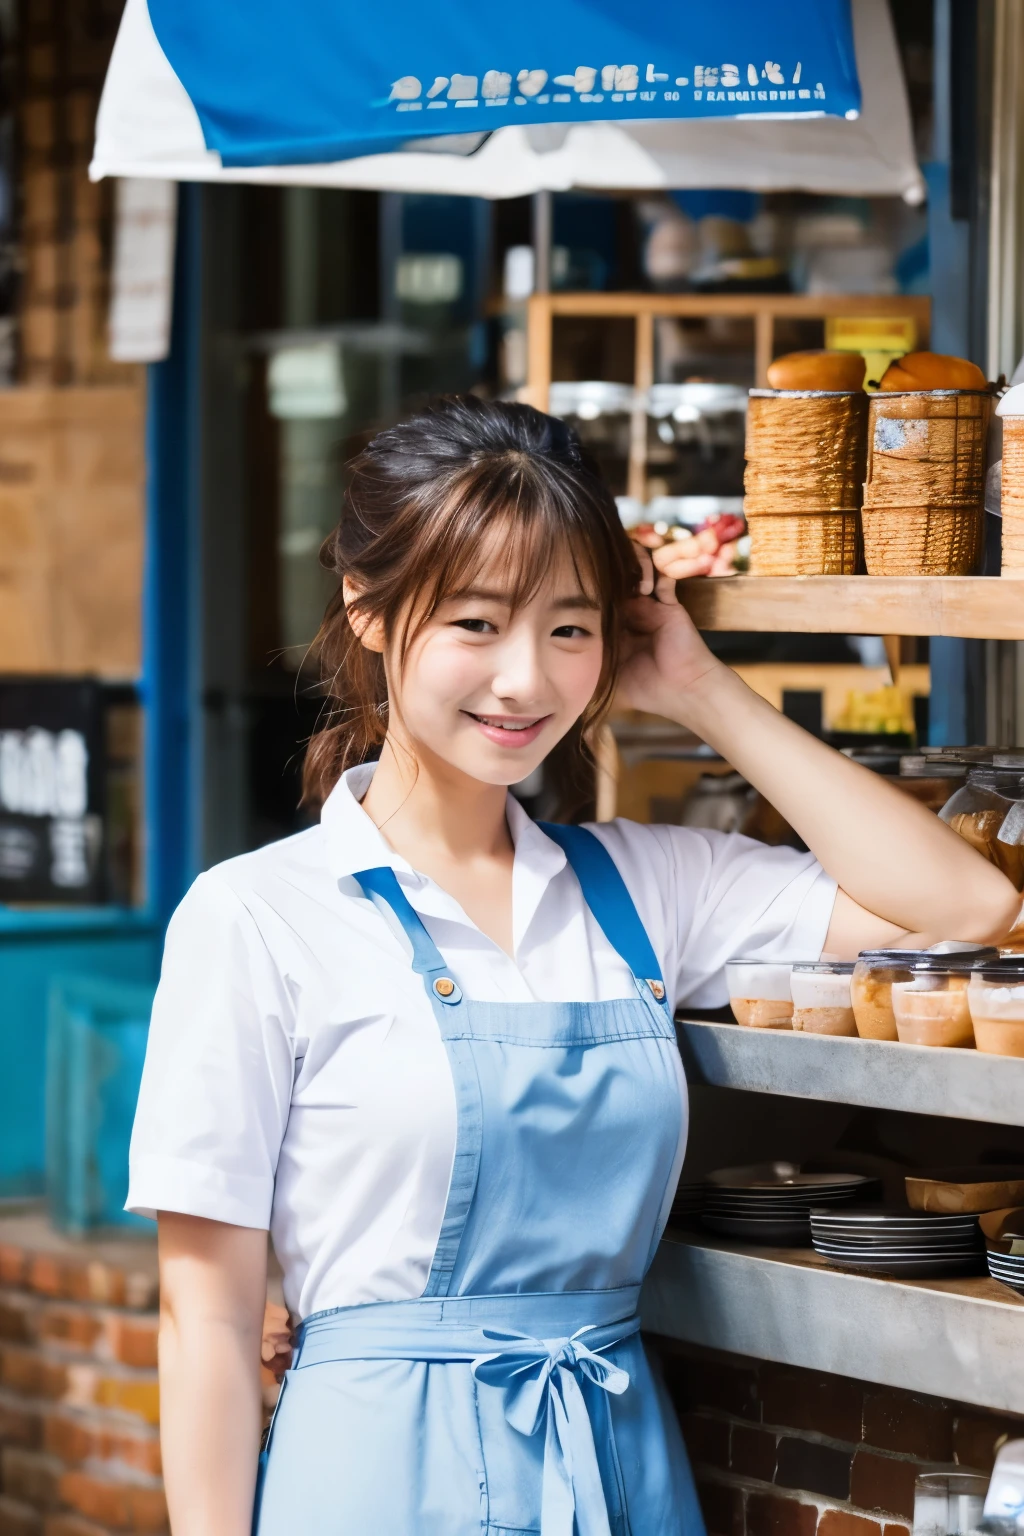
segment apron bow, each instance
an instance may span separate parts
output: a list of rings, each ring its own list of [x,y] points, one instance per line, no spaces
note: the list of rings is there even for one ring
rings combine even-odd
[[[620,1396],[630,1385],[628,1372],[587,1347],[583,1337],[595,1329],[586,1326],[567,1338],[543,1341],[519,1334],[484,1329],[485,1336],[504,1346],[495,1353],[477,1357],[472,1368],[476,1380],[505,1390],[505,1418],[519,1432],[529,1437],[545,1429],[541,1522],[541,1536],[593,1536],[611,1536],[608,1514],[588,1409],[577,1377],[584,1376],[605,1391]]]

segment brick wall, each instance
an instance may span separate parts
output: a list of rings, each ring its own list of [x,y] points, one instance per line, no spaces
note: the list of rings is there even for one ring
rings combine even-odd
[[[80,1244],[59,1237],[40,1216],[0,1219],[0,1536],[165,1536],[168,1522],[160,1474],[157,1369],[157,1286],[155,1244],[146,1240]],[[1024,1437],[1024,1420],[835,1376],[734,1357],[649,1338],[647,1343],[660,1355],[690,1450],[710,1536],[907,1536],[912,1519],[914,1478],[922,1467],[952,1465],[988,1472],[1001,1436]],[[274,1384],[264,1372],[265,1402],[273,1402]]]
[[[167,1528],[158,1442],[157,1333],[155,1256],[152,1243],[80,1246],[62,1242],[39,1222],[40,1234],[13,1241],[9,1222],[0,1223],[0,1270],[0,1536],[106,1536],[127,1532],[163,1533]]]
[[[850,1379],[692,1348],[665,1339],[647,1339],[659,1356],[683,1425],[710,1536],[906,1536],[913,1519],[914,1481],[919,1471],[947,1465],[989,1473],[1000,1437],[1024,1437],[1024,1420]]]
[[[139,383],[139,369],[109,360],[106,336],[113,201],[112,182],[89,183],[88,175],[97,106],[124,0],[19,0],[15,85],[20,216],[21,288],[18,311],[20,382],[46,385]]]

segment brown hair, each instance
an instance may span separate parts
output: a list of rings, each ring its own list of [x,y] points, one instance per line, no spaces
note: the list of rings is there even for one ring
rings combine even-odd
[[[340,579],[314,644],[327,703],[308,746],[303,771],[303,801],[321,803],[346,768],[376,755],[386,735],[388,699],[383,657],[362,645],[351,626],[340,586],[344,575],[359,589],[358,612],[380,620],[390,643],[398,639],[400,656],[408,648],[410,614],[421,626],[447,597],[466,587],[478,566],[484,534],[494,526],[504,526],[503,554],[513,608],[529,600],[561,551],[569,550],[582,585],[596,596],[601,608],[605,658],[598,687],[582,718],[549,758],[561,813],[568,816],[592,794],[593,762],[588,739],[610,705],[619,663],[622,606],[638,584],[639,566],[609,490],[595,464],[563,422],[523,404],[486,401],[471,395],[443,397],[407,420],[378,434],[349,466],[350,478],[339,525],[321,549],[321,562]]]

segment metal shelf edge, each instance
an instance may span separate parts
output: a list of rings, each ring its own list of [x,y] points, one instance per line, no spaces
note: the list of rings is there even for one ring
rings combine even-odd
[[[696,1241],[663,1241],[642,1290],[641,1317],[646,1331],[705,1347],[887,1385],[1006,1412],[1024,1413],[1024,1375],[1018,1367],[1024,1351],[1024,1306],[908,1283],[846,1273],[705,1244]]]
[[[730,1024],[682,1020],[677,1025],[681,1052],[689,1081],[707,1085],[1006,1125],[1024,1126],[1024,1060],[983,1054],[975,1051],[920,1047],[883,1042],[750,1029]]]

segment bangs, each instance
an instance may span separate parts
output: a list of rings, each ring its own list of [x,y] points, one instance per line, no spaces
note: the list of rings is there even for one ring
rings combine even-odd
[[[570,480],[540,470],[527,455],[510,455],[498,474],[493,460],[457,478],[432,529],[430,558],[418,594],[416,627],[431,618],[441,604],[480,585],[484,576],[488,587],[498,586],[514,612],[529,603],[562,562],[571,567],[578,591],[599,609],[606,623],[613,601],[612,556],[606,519],[584,500]],[[610,510],[618,522],[614,502]]]

